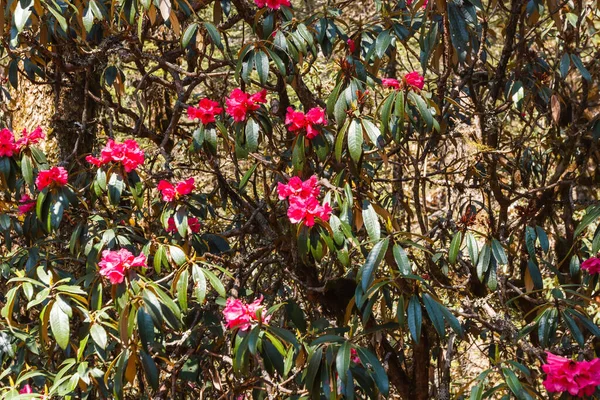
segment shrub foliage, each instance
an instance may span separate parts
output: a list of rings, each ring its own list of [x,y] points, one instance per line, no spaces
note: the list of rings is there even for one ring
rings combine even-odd
[[[0,3],[4,77],[0,83],[5,123],[19,85],[46,85],[57,108],[46,134],[61,139],[69,157],[54,158],[41,130],[19,132],[36,126],[9,126],[0,133],[0,396],[72,398],[404,398],[548,398],[548,391],[592,395],[600,378],[593,368],[599,328],[596,323],[600,238],[596,200],[599,120],[599,4],[585,1],[376,0],[364,2],[247,0],[17,0]],[[571,387],[560,386],[568,365],[578,365],[579,381]],[[67,103],[79,118],[57,124]]]

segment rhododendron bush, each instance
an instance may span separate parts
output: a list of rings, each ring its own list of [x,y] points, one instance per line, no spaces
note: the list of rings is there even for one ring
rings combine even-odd
[[[600,12],[598,2],[412,0],[335,1],[257,0],[147,1],[85,0],[72,3],[19,0],[2,6],[0,60],[0,398],[233,399],[365,399],[600,398],[600,332],[599,323],[600,208],[598,204]]]

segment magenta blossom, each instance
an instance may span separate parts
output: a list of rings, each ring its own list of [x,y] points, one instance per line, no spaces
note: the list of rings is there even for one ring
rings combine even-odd
[[[292,107],[288,107],[285,122],[288,127],[288,131],[295,132],[302,130],[306,130],[306,136],[309,140],[315,137],[319,134],[319,132],[315,125],[327,125],[327,121],[325,115],[325,110],[319,107],[315,107],[311,109],[305,114],[299,111],[295,111]]]
[[[226,303],[226,306],[223,311],[223,315],[225,319],[227,329],[233,329],[238,328],[243,331],[247,330],[255,323],[259,322],[259,317],[257,316],[259,309],[262,313],[264,306],[261,305],[263,298],[262,294],[261,296],[251,303],[247,304],[238,299],[229,298]],[[268,316],[262,315],[262,321],[267,324],[272,316]]]
[[[414,72],[407,73],[404,77],[404,82],[409,86],[417,89],[422,90],[424,86],[424,77],[417,72],[418,71],[412,71]]]
[[[320,191],[318,184],[318,179],[315,174],[305,181],[303,181],[297,176],[291,178],[287,185],[280,182],[278,184],[278,196],[279,200],[283,200],[289,197],[298,197],[302,198],[315,197],[319,195]]]
[[[547,374],[546,378],[543,382],[546,389],[550,392],[557,392],[561,393],[566,392],[573,396],[582,397],[591,397],[600,383],[600,359],[597,358],[590,361],[575,361],[547,352],[547,363],[542,366],[543,371]]]
[[[126,172],[131,172],[144,162],[144,153],[140,148],[138,143],[134,140],[130,139],[126,140],[122,143],[116,143],[113,139],[109,139],[106,145],[101,152],[100,158],[96,158],[90,155],[86,156],[86,161],[98,167],[102,166],[111,162],[120,163],[124,168]]]
[[[47,170],[43,170],[39,172],[35,182],[37,189],[41,191],[48,186],[52,186],[61,187],[67,184],[68,180],[68,174],[66,170],[62,167],[53,167]]]
[[[29,146],[30,145],[38,143],[46,137],[39,125],[36,129],[29,133],[24,128],[21,137],[18,141],[17,139],[16,145],[20,150]]]
[[[164,180],[161,180],[158,185],[157,189],[161,192],[163,200],[167,202],[171,202],[177,199],[190,193],[194,190],[195,186],[195,181],[193,177],[186,180],[178,182],[176,185]]]
[[[19,215],[23,215],[34,209],[36,205],[36,201],[32,199],[31,198],[26,192],[25,194],[23,194],[19,200],[20,205],[18,207],[18,211]]]
[[[395,90],[401,89],[400,88],[400,83],[397,79],[391,78],[383,78],[382,81],[382,85],[385,87],[391,88]]]
[[[586,260],[582,263],[581,268],[585,270],[590,274],[596,274],[600,272],[600,258],[596,257],[590,257],[590,258]]]
[[[229,98],[226,99],[226,112],[237,122],[245,121],[249,112],[257,110],[260,108],[260,104],[266,103],[266,89],[251,95],[244,92],[240,89],[236,87],[230,94]]]
[[[328,221],[331,214],[332,210],[328,203],[321,205],[315,197],[310,197],[303,199],[299,197],[291,196],[288,203],[290,203],[287,214],[292,223],[297,223],[304,222],[305,226],[309,227],[313,226],[315,222],[315,218],[318,218],[323,221]]]
[[[198,107],[188,107],[187,113],[190,119],[200,119],[203,124],[207,124],[215,121],[215,116],[221,113],[223,110],[218,103],[207,98],[204,98],[200,100]]]
[[[29,384],[25,384],[19,391],[19,394],[33,394],[34,392],[32,388]]]
[[[5,128],[0,130],[0,157],[11,157],[18,152],[18,148],[15,142],[15,138],[13,133],[9,129]]]
[[[187,221],[188,227],[192,233],[198,233],[200,230],[201,225],[198,219],[194,217],[188,217]],[[168,218],[168,226],[166,230],[170,233],[176,233],[177,231],[175,221],[173,217]]]
[[[125,274],[129,269],[136,267],[145,267],[147,260],[145,255],[141,254],[136,257],[129,251],[126,249],[121,249],[117,251],[105,250],[102,253],[102,259],[98,264],[100,268],[100,275],[107,277],[112,284],[119,284],[123,282]]]

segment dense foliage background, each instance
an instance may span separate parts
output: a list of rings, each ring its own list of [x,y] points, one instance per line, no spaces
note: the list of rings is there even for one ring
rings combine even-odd
[[[552,362],[545,351],[583,363],[595,359],[598,337],[599,208],[597,204],[600,125],[600,14],[598,2],[542,0],[291,1],[278,0],[0,0],[0,117],[5,130],[0,133],[0,398],[204,398],[208,399],[317,398],[550,398],[542,365]],[[295,177],[306,183],[301,193]]]

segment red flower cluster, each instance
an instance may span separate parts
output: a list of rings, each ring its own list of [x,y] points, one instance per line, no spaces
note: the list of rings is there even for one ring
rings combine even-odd
[[[53,167],[48,170],[44,170],[40,171],[36,179],[35,183],[37,187],[40,191],[51,185],[61,187],[67,184],[68,180],[68,174],[66,170],[62,167]]]
[[[382,86],[387,87],[397,90],[401,89],[403,86],[403,84],[414,89],[422,90],[424,86],[424,77],[416,71],[408,73],[404,76],[402,83],[396,79],[392,78],[382,78]]]
[[[272,10],[276,10],[280,9],[281,5],[282,6],[292,7],[291,6],[290,0],[254,0],[255,4],[260,8],[264,8],[265,6]]]
[[[20,205],[18,207],[18,211],[19,215],[23,215],[34,209],[36,205],[36,201],[32,199],[29,195],[25,193],[21,197],[19,201]]]
[[[298,177],[293,177],[287,185],[278,182],[278,196],[280,200],[288,199],[289,203],[287,214],[292,223],[299,223],[303,221],[305,226],[311,227],[315,224],[315,216],[323,221],[328,221],[332,210],[328,202],[321,206],[316,197],[321,192],[318,185],[317,176],[313,176],[304,182]]]
[[[292,107],[288,107],[285,121],[285,125],[288,125],[288,131],[295,132],[304,129],[306,130],[306,136],[309,140],[315,137],[320,133],[314,125],[327,125],[327,121],[325,115],[325,110],[319,107],[312,108],[305,114],[299,111],[295,111]]]
[[[19,391],[19,394],[32,394],[34,393],[32,388],[29,384],[25,384]]]
[[[123,166],[126,172],[131,172],[144,162],[144,153],[140,148],[137,142],[131,139],[126,140],[122,143],[116,143],[113,139],[109,139],[106,145],[101,151],[100,158],[96,158],[90,155],[86,156],[86,161],[98,167],[102,166],[110,162],[121,163]]]
[[[219,105],[219,103],[206,98],[200,100],[198,107],[188,107],[187,111],[189,119],[200,119],[203,124],[207,124],[215,121],[215,116],[221,113],[223,110]]]
[[[350,53],[354,53],[355,51],[355,44],[354,40],[350,39],[349,38],[346,42],[347,45],[350,52]]]
[[[126,249],[122,249],[118,251],[104,250],[102,253],[102,259],[98,264],[100,268],[100,275],[107,277],[112,284],[119,284],[123,282],[126,271],[134,267],[146,267],[146,257],[143,253],[136,257],[131,252]]]
[[[249,305],[238,299],[229,298],[226,303],[226,306],[223,311],[223,315],[226,322],[226,327],[229,329],[239,328],[240,330],[245,331],[252,326],[253,323],[259,322],[259,318],[256,313],[264,307],[261,304],[264,296],[261,296]],[[272,316],[262,315],[262,321],[267,324]]]
[[[592,396],[596,390],[596,386],[600,385],[600,359],[598,358],[588,361],[575,361],[547,352],[547,363],[542,366],[543,371],[547,374],[546,378],[543,383],[546,389],[550,392],[568,392],[571,396],[586,397]]]
[[[200,231],[200,227],[201,227],[198,219],[194,217],[188,217],[187,222],[188,223],[188,227],[192,233],[197,233]],[[168,223],[167,232],[172,233],[176,233],[177,229],[174,218],[170,217],[168,220]]]
[[[6,128],[0,130],[0,157],[11,157],[22,149],[30,145],[39,143],[45,136],[41,128],[39,126],[29,134],[24,128],[21,138],[16,141],[13,132]]]
[[[261,104],[266,103],[266,89],[251,95],[244,92],[241,89],[237,88],[231,92],[229,97],[226,100],[226,112],[233,118],[235,122],[240,122],[245,120],[248,112],[254,111],[259,109]]]
[[[179,182],[175,185],[165,180],[161,180],[158,185],[157,189],[161,192],[163,201],[170,202],[174,201],[180,197],[188,194],[192,192],[195,187],[194,178],[190,178]]]
[[[388,87],[393,89],[395,90],[399,90],[401,86],[400,87],[400,83],[397,79],[391,78],[383,78],[382,80],[382,84],[384,87]]]
[[[591,257],[583,262],[581,266],[582,269],[587,270],[589,274],[596,274],[600,272],[600,259],[596,257]]]

